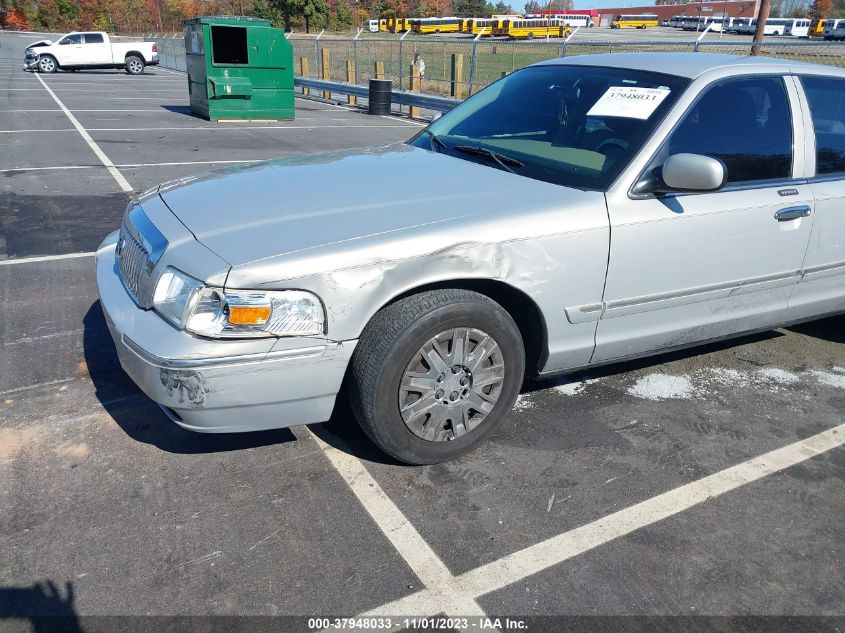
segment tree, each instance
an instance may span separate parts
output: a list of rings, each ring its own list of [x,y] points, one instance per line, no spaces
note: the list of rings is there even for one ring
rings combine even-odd
[[[29,30],[29,25],[23,13],[20,9],[13,9],[6,14],[5,13],[4,20],[6,28],[14,30]]]
[[[275,6],[271,5],[268,0],[253,0],[250,8],[248,11],[251,16],[269,20],[276,26],[280,26],[283,22],[281,14]]]
[[[525,13],[528,14],[536,13],[542,10],[541,5],[535,0],[528,0],[525,5],[524,8]]]
[[[416,12],[419,17],[442,17],[451,13],[452,9],[449,0],[420,0]]]
[[[292,29],[292,18],[301,16],[304,20],[306,32],[309,32],[312,25],[317,26],[327,26],[329,10],[328,6],[324,0],[271,0],[271,5],[275,7],[282,16],[285,24],[285,29],[289,31]]]
[[[809,17],[815,19],[822,19],[827,17],[830,13],[833,6],[833,0],[815,0],[812,5],[809,11]]]
[[[329,12],[329,8],[325,0],[301,0],[301,11],[300,15],[304,18],[306,33],[310,32],[310,28],[312,21],[315,27],[323,28],[328,25]]]
[[[330,21],[330,28],[335,31],[344,31],[349,29],[353,24],[353,15],[345,0],[337,0],[334,12],[331,16]]]
[[[565,13],[573,11],[573,4],[572,0],[549,0],[545,10],[558,12]]]
[[[486,7],[487,3],[486,0],[454,0],[452,5],[455,15],[461,17],[487,17]]]
[[[514,10],[511,5],[503,1],[499,1],[494,7],[493,12],[498,15],[504,15],[513,14]]]

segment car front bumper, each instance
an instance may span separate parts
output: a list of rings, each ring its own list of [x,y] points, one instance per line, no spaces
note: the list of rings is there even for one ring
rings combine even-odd
[[[194,431],[219,433],[263,430],[326,421],[330,416],[356,341],[336,342],[321,338],[258,339],[247,341],[217,341],[198,338],[172,327],[153,311],[140,309],[132,300],[120,280],[115,255],[116,233],[112,233],[101,245],[96,254],[96,276],[101,305],[122,367],[145,394],[162,407],[168,417],[180,426]]]

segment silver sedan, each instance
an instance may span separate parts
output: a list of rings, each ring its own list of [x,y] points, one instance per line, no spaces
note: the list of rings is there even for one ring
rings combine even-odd
[[[250,431],[325,421],[346,397],[361,427],[384,452],[414,465],[452,459],[476,447],[506,418],[526,378],[566,373],[845,311],[845,70],[766,58],[669,53],[596,55],[553,60],[519,70],[473,96],[402,145],[284,159],[172,183],[150,190],[131,203],[120,231],[109,235],[97,253],[97,278],[102,305],[124,369],[177,425],[203,432]]]

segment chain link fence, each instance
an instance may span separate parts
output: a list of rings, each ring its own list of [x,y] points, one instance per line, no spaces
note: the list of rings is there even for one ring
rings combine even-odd
[[[307,69],[307,76],[361,84],[376,76],[392,80],[397,88],[410,89],[411,66],[417,53],[426,65],[421,91],[437,95],[466,97],[514,70],[536,62],[566,56],[602,53],[641,52],[706,52],[749,55],[754,45],[750,42],[693,40],[683,41],[589,41],[572,38],[567,41],[560,39],[520,41],[507,40],[455,38],[354,38],[304,36],[295,34],[289,39],[294,46],[296,74],[301,76],[303,68]],[[759,46],[762,55],[845,67],[845,43],[796,41],[765,42]]]
[[[641,52],[701,52],[748,55],[754,45],[749,41],[684,40],[668,41],[590,41],[576,38],[520,41],[497,39],[394,37],[347,37],[292,34],[289,39],[294,48],[295,75],[366,85],[371,78],[391,79],[397,89],[410,90],[411,67],[418,53],[426,65],[420,92],[443,96],[466,97],[505,75],[529,64],[558,57],[602,53]],[[845,42],[783,40],[765,42],[759,46],[761,55],[845,67]],[[181,71],[186,71],[184,40],[180,34],[154,35],[145,38],[157,42],[161,66]]]

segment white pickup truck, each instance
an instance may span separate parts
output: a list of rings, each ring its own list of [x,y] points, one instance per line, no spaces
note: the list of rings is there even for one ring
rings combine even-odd
[[[127,42],[113,42],[105,32],[73,32],[63,36],[55,43],[50,40],[42,40],[29,45],[26,50],[25,69],[49,73],[59,70],[72,70],[98,68],[125,68],[127,73],[135,75],[143,73],[146,66],[156,65],[159,63],[156,43],[139,41]]]

